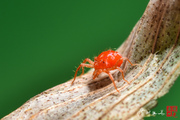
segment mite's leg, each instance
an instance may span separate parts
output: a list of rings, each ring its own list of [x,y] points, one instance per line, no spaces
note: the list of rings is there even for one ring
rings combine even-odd
[[[93,76],[93,78],[94,80],[97,76],[97,72],[99,71],[95,70],[94,69]]]
[[[111,80],[114,85],[114,86],[118,93],[119,92],[120,94],[120,91],[118,90],[114,81],[114,79],[111,73],[110,72],[106,72],[109,76]]]
[[[81,63],[85,63],[88,62],[92,65],[94,65],[94,63],[91,59],[87,58]]]
[[[88,62],[92,65],[94,65],[94,62],[88,58],[87,58],[81,63],[85,63]],[[84,73],[84,67],[82,65],[82,71],[81,75],[85,74]]]
[[[116,63],[114,66],[114,68],[116,68],[120,62],[123,62],[123,58],[120,58]]]
[[[117,68],[122,74],[123,80],[129,84],[130,84],[126,79],[125,81],[123,70],[118,67]]]
[[[77,75],[77,73],[81,67],[93,68],[94,66],[89,64],[81,63],[77,69],[76,70],[74,77],[74,79],[71,84],[72,85],[75,80],[75,79]]]
[[[94,79],[102,72],[101,68],[100,70],[95,70],[93,74],[93,79]]]
[[[123,57],[123,60],[127,60],[131,65],[131,66],[140,65],[138,64],[132,64],[128,58],[127,57]]]

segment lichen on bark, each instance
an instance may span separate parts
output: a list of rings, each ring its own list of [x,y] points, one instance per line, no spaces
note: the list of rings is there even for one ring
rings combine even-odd
[[[96,79],[92,81],[92,73],[93,69],[81,77],[77,77],[75,84],[71,87],[71,80],[67,81],[67,82],[49,89],[32,98],[19,108],[2,119],[2,120],[15,119],[31,119],[35,120],[50,119],[94,119],[92,120],[101,119],[142,119],[146,114],[140,110],[147,111],[157,104],[156,99],[167,93],[180,73],[180,4],[180,0],[150,0],[150,1],[141,19],[137,23],[130,34],[126,41],[116,50],[124,56],[127,56],[133,63],[137,63],[143,66],[139,66],[131,67],[126,61],[122,66],[125,72],[125,78],[131,82],[129,85],[122,80],[121,74],[117,71],[112,71],[113,76],[116,80],[116,84],[120,93],[116,91],[108,76],[106,74],[102,74]]]

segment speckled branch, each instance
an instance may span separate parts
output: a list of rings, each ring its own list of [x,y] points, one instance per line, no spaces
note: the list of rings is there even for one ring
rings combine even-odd
[[[151,0],[148,5],[142,17],[133,29],[128,38],[116,51],[120,52],[123,56],[127,56],[133,63],[137,63],[143,66],[138,66],[132,67],[125,62],[122,67],[125,71],[125,77],[130,83],[130,85],[123,81],[121,75],[118,71],[112,71],[113,77],[115,78],[116,84],[120,93],[116,91],[110,79],[106,74],[102,74],[94,80],[92,80],[92,68],[89,72],[82,76],[77,78],[73,86],[71,86],[71,80],[47,90],[32,98],[19,108],[2,119],[3,120],[20,119],[27,120],[58,119],[75,119],[80,120],[85,119],[89,119],[93,120],[100,119],[141,119],[146,115],[146,111],[156,105],[156,99],[167,93],[180,73],[180,0]]]

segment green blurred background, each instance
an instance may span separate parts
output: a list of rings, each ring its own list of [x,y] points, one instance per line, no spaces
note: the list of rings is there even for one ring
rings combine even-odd
[[[118,48],[128,36],[132,29],[143,13],[149,0],[133,0],[129,1],[125,0],[49,0],[1,0],[0,3],[0,118],[15,110],[32,97],[54,86],[65,82],[73,77],[75,68],[83,61],[81,60],[87,57],[92,58],[104,50]],[[167,95],[159,99],[159,104],[153,110],[157,112],[161,110],[165,110],[167,105],[174,105],[180,107],[178,101],[180,101],[180,97],[178,92],[180,84],[178,79],[175,84]],[[164,116],[146,118],[147,120],[152,119],[168,119]],[[180,109],[176,115],[180,118]]]

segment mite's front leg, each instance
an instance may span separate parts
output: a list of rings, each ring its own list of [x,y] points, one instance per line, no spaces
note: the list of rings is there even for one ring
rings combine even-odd
[[[74,76],[74,80],[72,81],[71,86],[73,84],[76,78],[77,74],[77,73],[81,67],[93,68],[94,66],[90,64],[81,63],[78,68],[77,68]],[[84,72],[83,70],[82,72]]]
[[[94,66],[94,63],[91,59],[87,58],[81,63],[85,63],[88,62],[92,65]],[[84,66],[82,66],[82,71],[81,75],[85,74],[84,73]]]

